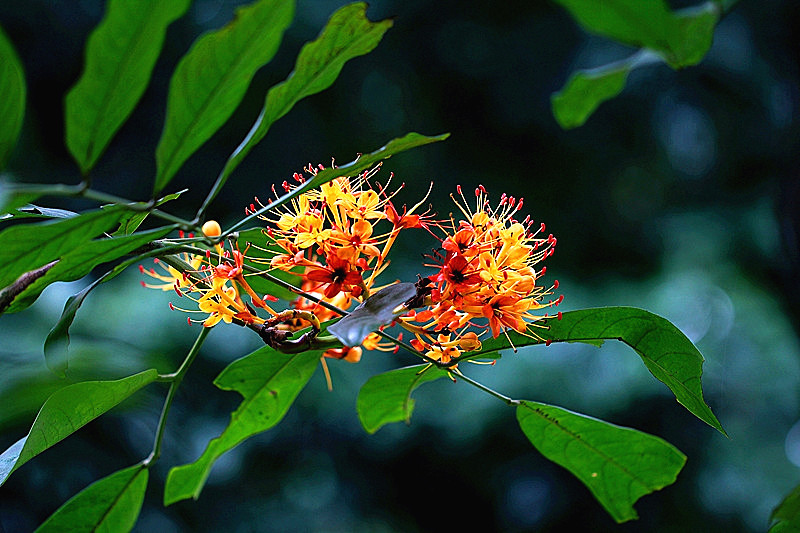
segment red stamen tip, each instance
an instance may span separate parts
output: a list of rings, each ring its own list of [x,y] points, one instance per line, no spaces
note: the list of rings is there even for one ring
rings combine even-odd
[[[142,266],[140,263],[139,268],[140,273],[144,274],[145,272],[145,268],[144,270],[143,264]]]
[[[552,340],[548,339],[545,341],[545,345],[548,346],[552,343]]]
[[[557,320],[561,320],[562,318],[563,313],[560,310],[557,314]]]
[[[173,310],[174,312],[175,308],[174,305],[171,303],[173,302],[169,302],[169,306],[170,310]]]

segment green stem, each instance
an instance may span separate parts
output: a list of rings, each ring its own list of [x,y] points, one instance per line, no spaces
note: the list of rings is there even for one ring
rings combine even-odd
[[[145,467],[156,461],[160,455],[161,446],[166,426],[167,417],[176,393],[187,371],[199,352],[201,347],[212,328],[203,327],[194,344],[179,368],[174,374],[159,375],[159,381],[171,381],[170,387],[162,409],[155,438],[152,453],[142,462]]]
[[[457,379],[461,379],[466,382],[475,387],[499,399],[511,406],[519,406],[522,401],[513,399],[502,394],[472,379],[460,372],[455,372]]]

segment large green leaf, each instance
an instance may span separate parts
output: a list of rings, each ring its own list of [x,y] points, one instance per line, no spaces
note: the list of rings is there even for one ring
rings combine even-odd
[[[42,533],[72,531],[98,531],[117,532],[130,531],[136,523],[144,498],[148,479],[148,469],[141,464],[121,470],[93,483],[65,503],[37,529],[35,533]]]
[[[427,136],[412,132],[400,138],[394,139],[382,147],[370,153],[362,155],[358,158],[342,166],[330,167],[320,171],[311,179],[306,181],[296,188],[270,203],[267,207],[273,209],[289,201],[303,192],[320,186],[338,177],[347,176],[356,176],[360,173],[373,167],[381,161],[387,159],[396,154],[416,147],[444,140],[449,137],[449,133],[435,136]],[[241,227],[261,214],[261,210],[246,217],[227,231],[229,233]]]
[[[151,369],[116,381],[91,381],[78,383],[62,388],[49,397],[40,410],[27,436],[22,438],[0,455],[0,485],[2,485],[11,473],[33,457],[70,435],[88,423],[120,403],[141,388],[157,379],[158,375],[157,370]]]
[[[548,459],[566,468],[586,485],[596,498],[618,523],[637,518],[633,505],[641,497],[673,483],[686,461],[686,457],[673,446],[660,438],[631,429],[622,427],[556,407],[524,400],[517,408],[517,418],[521,428],[534,447]]]
[[[4,167],[12,151],[16,145],[22,127],[25,111],[26,89],[24,72],[18,57],[10,41],[2,29],[0,27],[0,170]]]
[[[59,261],[42,276],[26,287],[14,300],[6,311],[10,313],[20,311],[31,305],[47,286],[57,281],[73,281],[81,278],[89,273],[95,267],[103,263],[115,260],[151,242],[164,236],[174,229],[174,225],[120,237],[108,238],[86,242],[79,245],[61,257]]]
[[[783,533],[796,532],[800,531],[800,485],[793,489],[773,511],[770,517],[770,522],[775,522],[770,529],[768,533]]]
[[[243,396],[243,401],[231,417],[230,423],[220,436],[210,441],[204,452],[195,462],[173,468],[168,475],[164,496],[165,506],[192,497],[197,499],[216,459],[249,437],[272,428],[282,419],[296,397],[312,376],[321,355],[322,351],[309,351],[294,355],[282,354],[266,346],[230,364],[215,380],[215,385],[224,390],[235,390]]]
[[[417,365],[394,370],[371,377],[360,389],[357,400],[357,410],[360,421],[367,432],[374,433],[384,425],[388,423],[403,421],[409,423],[415,402],[411,397],[412,392],[422,384],[447,376],[447,372],[432,366],[422,365]]]
[[[225,123],[241,101],[256,71],[273,58],[284,32],[294,16],[294,0],[260,0],[248,6],[238,9],[234,20],[222,29],[207,33],[199,38],[179,63],[171,79],[167,103],[167,111],[164,129],[156,151],[157,171],[154,190],[160,191],[172,178],[186,160]]]
[[[183,15],[189,5],[190,0],[109,0],[104,18],[90,36],[85,50],[85,68],[80,79],[67,95],[65,105],[66,144],[84,174],[92,168],[112,138],[133,110],[146,88],[163,43],[167,27],[173,21]]]
[[[273,123],[286,114],[299,100],[328,88],[335,81],[344,65],[348,60],[368,53],[376,47],[384,34],[392,25],[391,19],[372,24],[365,16],[366,4],[361,2],[343,6],[333,14],[325,28],[316,40],[305,45],[298,56],[294,70],[285,81],[271,88],[268,93],[262,111],[246,137],[229,158],[206,204],[211,201],[234,170],[246,156],[264,137]]]
[[[587,31],[607,37],[626,44],[650,49],[659,53],[674,68],[689,66],[699,62],[711,46],[713,31],[720,14],[720,9],[716,2],[710,1],[694,8],[677,12],[671,11],[664,0],[605,0],[599,4],[594,0],[554,0],[567,9],[570,13]]]
[[[104,209],[83,214],[75,217],[54,221],[13,226],[0,232],[0,241],[3,245],[0,249],[0,263],[3,267],[0,271],[0,288],[8,286],[24,273],[34,270],[62,257],[114,226],[122,215],[122,209]]]
[[[532,338],[509,330],[507,339],[503,336],[483,341],[481,349],[468,354],[469,358],[485,357],[499,350],[555,342],[577,342],[599,345],[605,340],[619,340],[635,350],[651,373],[670,388],[678,402],[699,418],[722,433],[727,435],[717,419],[704,400],[701,383],[703,356],[686,336],[666,319],[642,309],[627,307],[605,307],[564,312],[560,321],[554,316],[539,323],[540,327],[533,327],[533,333],[539,338]]]

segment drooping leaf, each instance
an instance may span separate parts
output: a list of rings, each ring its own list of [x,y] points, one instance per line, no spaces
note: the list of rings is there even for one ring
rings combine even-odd
[[[774,523],[768,533],[787,533],[800,531],[800,485],[793,489],[773,511],[770,517],[770,521]]]
[[[160,191],[169,182],[185,161],[225,123],[241,101],[256,71],[271,60],[277,50],[284,32],[294,16],[294,0],[260,0],[237,10],[234,20],[222,29],[207,33],[199,38],[178,65],[171,79],[167,103],[167,111],[164,129],[156,150],[157,172],[154,191]]]
[[[657,437],[631,429],[618,426],[560,408],[535,402],[523,401],[517,408],[517,418],[521,428],[534,447],[548,459],[567,469],[587,486],[596,498],[618,523],[638,518],[632,505],[641,497],[674,483],[686,460],[686,456],[669,443]]]
[[[26,90],[24,71],[12,44],[3,30],[0,27],[0,170],[4,167],[12,151],[16,145],[22,126],[25,112]]]
[[[618,95],[624,88],[629,72],[635,68],[655,62],[660,62],[658,56],[647,50],[642,50],[629,58],[621,61],[609,64],[599,68],[575,71],[562,89],[550,97],[554,116],[561,127],[568,130],[583,125],[600,104]]]
[[[45,265],[52,261],[56,260],[111,228],[122,216],[121,209],[105,209],[86,213],[78,216],[61,220],[13,226],[0,232],[0,241],[4,243],[0,250],[0,263],[3,267],[0,271],[0,288],[5,287],[16,280],[20,275]]]
[[[72,250],[64,254],[53,267],[19,293],[7,309],[9,313],[21,311],[33,303],[47,286],[58,281],[73,281],[81,278],[89,273],[95,267],[103,263],[115,260],[165,235],[174,230],[174,226],[167,226],[153,230],[120,237],[108,238],[86,242],[78,245]]]
[[[629,45],[650,49],[662,55],[667,63],[675,69],[696,64],[703,58],[710,47],[713,35],[713,31],[720,14],[720,7],[713,1],[706,2],[699,6],[678,12],[671,11],[665,0],[605,0],[600,4],[592,0],[555,0],[564,6],[583,28],[590,32],[610,38]]]
[[[146,89],[154,66],[162,47],[167,27],[172,22],[184,14],[189,5],[190,0],[142,0],[135,2],[124,0],[109,0],[105,16],[89,38],[85,53],[85,66],[82,76],[67,95],[65,103],[66,144],[84,175],[92,168],[115,134],[129,116]]]
[[[192,497],[197,499],[216,459],[249,437],[272,428],[282,419],[296,397],[312,376],[321,355],[322,351],[309,351],[287,356],[266,346],[232,363],[215,380],[215,385],[224,390],[235,390],[243,396],[243,401],[231,417],[230,423],[220,436],[211,440],[203,453],[195,462],[173,468],[168,475],[164,496],[165,506]]]
[[[447,376],[447,372],[435,367],[429,367],[425,370],[427,365],[416,365],[386,372],[372,377],[360,389],[357,400],[357,410],[360,421],[367,432],[374,433],[384,425],[388,423],[403,421],[409,423],[415,402],[411,397],[412,392],[422,384]]]
[[[0,220],[8,218],[13,218],[17,219],[24,218],[40,218],[44,219],[63,218],[70,218],[79,214],[73,211],[55,208],[51,208],[29,204],[28,204],[17,208],[12,212],[0,217]]]
[[[306,181],[298,187],[280,197],[268,205],[272,209],[282,205],[303,192],[320,186],[325,183],[342,176],[356,176],[360,173],[373,167],[380,162],[398,153],[420,146],[444,140],[449,137],[448,133],[435,136],[425,136],[412,131],[401,138],[394,139],[382,147],[368,154],[363,155],[351,162],[341,166],[326,168],[320,171],[311,179]],[[245,224],[258,216],[258,212],[247,216],[228,231],[232,231]]]
[[[348,315],[329,327],[328,332],[335,336],[346,346],[359,346],[366,336],[383,325],[390,323],[399,315],[393,311],[417,294],[415,283],[405,282],[391,285],[371,295]]]
[[[376,23],[371,22],[365,17],[366,3],[358,2],[343,7],[335,12],[317,39],[305,45],[298,56],[294,70],[285,81],[273,87],[269,91],[262,111],[246,137],[229,158],[206,204],[214,198],[230,175],[246,156],[265,136],[272,124],[287,113],[301,99],[322,91],[331,86],[338,76],[345,63],[351,59],[368,53],[376,47],[384,34],[392,25],[392,20],[386,20]]]
[[[719,422],[704,400],[701,383],[703,356],[686,336],[676,327],[664,318],[644,310],[630,307],[606,307],[565,312],[560,321],[554,316],[539,323],[542,327],[534,327],[533,332],[540,338],[531,338],[509,330],[510,343],[504,336],[483,341],[481,349],[468,354],[469,358],[485,356],[495,351],[509,349],[513,346],[520,347],[551,342],[577,342],[599,345],[605,340],[618,340],[633,348],[653,375],[671,389],[678,402],[699,418],[722,433],[726,434]]]
[[[42,533],[72,531],[100,531],[117,532],[130,531],[135,525],[144,499],[148,478],[148,470],[142,463],[116,472],[91,484],[64,504],[37,529],[35,533]]]
[[[157,379],[158,373],[154,368],[122,379],[113,381],[91,381],[78,383],[64,387],[49,397],[40,410],[27,436],[22,438],[0,455],[0,486],[4,483],[11,473],[35,456],[73,433],[88,423],[120,403],[141,388]]]

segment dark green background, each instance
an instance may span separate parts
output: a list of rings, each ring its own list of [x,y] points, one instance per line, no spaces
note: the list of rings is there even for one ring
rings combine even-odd
[[[513,410],[471,388],[442,381],[421,388],[411,426],[395,425],[368,436],[354,414],[357,389],[370,375],[411,361],[385,353],[366,354],[360,365],[332,364],[335,391],[328,394],[320,371],[278,428],[248,441],[219,461],[200,499],[162,508],[163,478],[170,466],[195,460],[208,440],[221,432],[239,397],[214,389],[210,382],[224,366],[258,346],[256,336],[232,326],[217,328],[182,385],[137,531],[431,531],[459,528],[512,531],[561,531],[571,527],[595,531],[764,531],[772,508],[800,479],[798,318],[800,314],[798,101],[800,7],[792,1],[741,2],[719,25],[712,50],[702,64],[676,73],[663,65],[634,71],[622,96],[602,106],[583,128],[562,132],[549,111],[549,99],[574,69],[597,66],[629,55],[632,50],[583,33],[562,9],[550,2],[373,1],[367,14],[374,20],[393,16],[395,24],[375,51],[348,64],[332,88],[303,102],[277,123],[234,175],[209,214],[231,224],[249,203],[308,163],[346,162],[410,131],[452,134],[448,140],[389,159],[380,174],[408,184],[401,201],[414,202],[434,180],[433,205],[442,216],[454,209],[447,196],[459,182],[469,191],[481,182],[498,198],[501,192],[525,197],[526,211],[558,237],[557,253],[547,261],[549,279],[560,279],[565,310],[598,305],[636,305],[674,321],[705,353],[705,397],[732,438],[727,440],[686,412],[626,347],[550,346],[507,355],[494,367],[465,369],[507,395],[551,403],[662,436],[690,457],[676,484],[639,501],[640,520],[617,527],[579,482],[537,454],[516,426]],[[29,92],[25,127],[6,177],[17,181],[78,183],[80,176],[63,143],[63,97],[81,74],[84,41],[102,16],[102,2],[1,2],[0,23],[15,44],[26,71]],[[32,530],[69,497],[94,480],[141,460],[148,452],[165,390],[156,385],[18,470],[0,490],[0,527],[9,532]],[[169,296],[139,288],[137,272],[102,287],[86,302],[73,331],[72,378],[120,377],[154,365],[162,372],[174,370],[197,332],[166,307]],[[147,199],[155,170],[154,151],[162,127],[169,75],[197,34],[228,22],[233,10],[229,3],[198,0],[171,29],[148,91],[93,173],[96,188],[134,199]],[[68,295],[83,286],[58,284],[27,312],[0,317],[0,448],[23,437],[44,397],[60,383],[45,369],[40,347]],[[340,1],[303,1],[274,61],[259,73],[235,117],[186,164],[165,192],[191,187],[170,210],[191,217],[226,159],[255,120],[267,89],[288,75],[301,44],[315,37]],[[418,258],[434,244],[416,235],[402,242],[394,252],[394,276],[409,281],[422,271]],[[44,205],[80,209],[89,205],[44,199]]]

